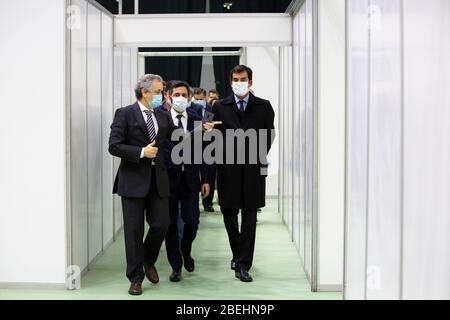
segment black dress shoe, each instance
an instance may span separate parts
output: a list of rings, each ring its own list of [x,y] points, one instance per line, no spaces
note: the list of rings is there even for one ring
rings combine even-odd
[[[172,282],[180,282],[181,280],[181,269],[180,271],[176,271],[174,270],[170,276],[169,280]]]
[[[233,259],[230,264],[230,266],[231,270],[235,270],[235,262]]]
[[[209,212],[210,213],[215,212],[215,211],[212,205],[208,206],[204,206],[204,210],[205,212]]]
[[[187,257],[184,257],[184,265],[185,269],[189,272],[193,272],[195,269],[195,262],[191,255]]]
[[[141,295],[143,291],[142,292],[142,287],[141,283],[137,282],[135,283],[131,283],[130,287],[128,291],[129,294],[132,295]]]
[[[240,281],[245,282],[252,282],[253,280],[253,279],[249,273],[245,270],[239,270],[241,271],[236,271],[235,274],[236,278],[240,279]]]

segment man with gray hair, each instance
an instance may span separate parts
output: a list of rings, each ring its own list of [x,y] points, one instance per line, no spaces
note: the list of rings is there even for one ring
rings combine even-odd
[[[135,87],[136,103],[117,110],[111,127],[109,142],[109,152],[114,156],[121,158],[121,163],[114,184],[113,192],[121,196],[124,221],[124,232],[126,252],[127,268],[126,274],[131,284],[128,292],[132,295],[142,295],[142,282],[146,276],[151,283],[159,283],[159,278],[155,265],[170,222],[169,211],[169,179],[165,165],[164,152],[160,152],[166,139],[171,139],[172,134],[176,128],[169,113],[157,108],[162,103],[163,79],[157,75],[148,74],[140,77]],[[212,122],[203,124],[204,129],[211,130],[221,122]],[[144,242],[144,217],[150,227]]]
[[[127,268],[126,274],[131,284],[128,292],[132,295],[142,295],[142,282],[145,276],[153,283],[159,282],[158,274],[154,265],[157,259],[170,222],[168,205],[169,189],[169,181],[165,166],[164,153],[158,151],[165,139],[169,138],[176,127],[168,114],[155,108],[162,103],[163,79],[157,75],[148,74],[140,77],[135,87],[136,104],[117,109],[111,128],[109,143],[109,152],[114,156],[121,158],[121,163],[115,180],[113,192],[121,196],[124,222],[124,232],[126,252]],[[144,242],[144,217],[150,227]]]

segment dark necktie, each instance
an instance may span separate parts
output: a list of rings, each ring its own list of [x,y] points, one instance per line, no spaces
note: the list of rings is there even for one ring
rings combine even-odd
[[[147,119],[146,124],[148,131],[150,139],[150,143],[151,143],[155,140],[156,136],[156,132],[153,120],[151,111],[147,110],[144,110],[145,114],[147,115]]]
[[[181,129],[184,129],[182,122],[182,120],[181,120],[183,116],[184,115],[180,114],[176,116],[178,120],[178,124],[177,127]]]
[[[244,106],[244,102],[245,101],[241,100],[239,102],[239,108],[240,112],[244,112],[245,110]]]
[[[180,114],[175,117],[178,119],[178,123],[177,128],[180,129],[184,130],[183,123],[182,125],[182,120],[181,120],[183,116],[184,115]],[[184,154],[183,149],[181,149],[180,154],[180,155],[182,158]],[[184,163],[182,162],[183,166],[182,164],[182,171],[184,171]]]

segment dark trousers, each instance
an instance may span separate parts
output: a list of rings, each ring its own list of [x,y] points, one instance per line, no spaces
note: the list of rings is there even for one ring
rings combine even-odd
[[[204,207],[211,206],[213,205],[214,193],[215,189],[216,175],[217,171],[216,170],[216,165],[214,164],[209,167],[210,188],[210,192],[207,198],[202,199],[202,203]]]
[[[253,260],[255,243],[256,231],[257,209],[242,209],[241,230],[239,231],[238,217],[239,209],[221,208],[224,219],[224,221],[228,236],[230,245],[235,263],[235,270],[250,270]]]
[[[173,270],[180,271],[183,264],[182,257],[188,257],[191,255],[192,245],[197,233],[199,222],[200,211],[199,210],[199,191],[192,192],[187,188],[186,177],[183,171],[180,185],[176,191],[172,191],[169,201],[170,223],[166,238],[166,251],[169,262]],[[179,230],[178,217],[180,212],[184,227],[183,225],[182,239],[179,238]]]
[[[170,222],[169,217],[168,198],[160,198],[158,194],[155,179],[155,171],[153,167],[152,172],[152,180],[150,190],[148,194],[145,198],[134,198],[122,197],[122,202],[124,222],[124,232],[126,253],[127,269],[126,274],[130,282],[143,282],[145,275],[143,268],[144,263],[149,266],[153,266],[156,262]],[[150,227],[144,241],[144,226],[145,224],[144,217]]]

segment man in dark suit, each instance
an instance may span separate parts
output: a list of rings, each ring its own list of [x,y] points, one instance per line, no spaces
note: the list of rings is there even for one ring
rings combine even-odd
[[[205,212],[214,212],[213,202],[214,196],[216,177],[216,166],[217,165],[213,164],[208,167],[209,168],[209,172],[210,192],[208,196],[203,198],[202,202],[203,206]],[[205,115],[205,112],[213,112],[212,106],[206,102],[207,96],[206,90],[202,88],[195,88],[194,91],[194,96],[192,102],[196,104],[201,106],[201,115],[202,119]]]
[[[199,191],[201,191],[203,196],[207,196],[209,192],[208,171],[208,167],[205,163],[197,164],[194,161],[194,133],[195,129],[201,129],[202,119],[194,109],[188,107],[189,89],[189,85],[182,81],[174,81],[167,93],[168,98],[172,106],[170,111],[166,111],[171,117],[178,129],[183,130],[182,134],[188,135],[182,138],[186,140],[185,148],[190,148],[190,158],[187,162],[175,163],[171,156],[174,147],[177,141],[173,141],[167,140],[164,147],[166,163],[170,181],[170,200],[169,198],[170,223],[166,238],[166,248],[168,259],[172,268],[172,273],[169,279],[173,282],[177,282],[181,280],[182,271],[181,270],[183,265],[188,272],[193,272],[195,268],[195,262],[191,255],[192,245],[197,233],[199,222],[200,213],[199,208]],[[182,233],[179,232],[178,218],[180,211],[184,227]],[[167,109],[161,107],[162,111]],[[201,148],[198,152],[202,152]]]
[[[161,110],[154,109],[162,102],[163,81],[160,76],[148,74],[140,78],[135,87],[136,103],[132,105],[118,109],[113,120],[109,141],[109,152],[114,156],[121,158],[121,163],[115,180],[113,192],[121,196],[122,200],[127,267],[126,275],[131,284],[128,292],[132,295],[142,295],[142,282],[145,276],[153,283],[160,281],[154,265],[157,259],[170,222],[168,198],[170,194],[169,181],[163,152],[157,152],[170,137],[176,128],[169,114]],[[144,216],[150,227],[144,242]],[[204,123],[205,129],[210,130],[214,127],[214,123]]]
[[[245,282],[254,281],[248,271],[252,265],[254,252],[256,229],[257,209],[265,206],[265,190],[267,171],[267,156],[274,139],[274,112],[270,102],[254,96],[249,90],[253,83],[253,72],[249,67],[240,65],[233,68],[230,74],[230,79],[234,94],[223,100],[217,101],[214,106],[215,120],[221,121],[222,125],[218,127],[222,132],[224,139],[224,146],[233,145],[225,131],[242,129],[245,133],[254,130],[257,141],[248,141],[251,139],[244,139],[245,143],[238,147],[234,144],[234,154],[233,163],[217,164],[218,175],[217,182],[219,201],[233,256],[231,267],[235,272],[236,277]],[[250,144],[257,147],[256,151],[258,155],[262,154],[262,160],[259,155],[254,163],[250,160],[255,154],[252,154]],[[239,210],[241,210],[242,218],[241,230],[239,230],[238,219]],[[244,156],[245,161],[238,162],[239,155]],[[224,159],[230,150],[226,149]]]

